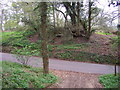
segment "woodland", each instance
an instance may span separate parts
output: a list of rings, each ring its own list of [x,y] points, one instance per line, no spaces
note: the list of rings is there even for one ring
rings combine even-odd
[[[117,73],[116,68],[119,64],[120,54],[120,39],[119,37],[120,33],[119,31],[120,27],[119,23],[116,23],[120,15],[118,11],[119,11],[118,6],[119,8],[119,1],[109,1],[106,7],[111,8],[114,8],[106,12],[104,7],[99,7],[101,0],[93,0],[95,1],[89,0],[88,1],[78,2],[79,1],[71,2],[11,2],[4,4],[0,2],[1,11],[0,16],[1,14],[0,23],[0,45],[2,53],[8,53],[16,55],[16,57],[21,64],[5,61],[1,61],[0,64],[4,66],[2,66],[2,87],[5,88],[50,88],[48,87],[55,88],[56,86],[52,85],[56,83],[60,80],[57,78],[62,78],[64,74],[73,76],[74,75],[79,75],[72,72],[58,71],[49,69],[49,58],[64,61],[88,63],[114,66],[114,74],[102,75],[93,75],[93,81],[96,77],[99,81],[95,83],[99,85],[95,88],[117,88],[119,81],[119,73]],[[32,67],[28,65],[30,57],[41,57],[43,61],[43,68]],[[81,75],[79,76],[88,78],[87,73],[85,77]],[[79,88],[82,86],[74,87],[75,88]],[[62,83],[61,86],[65,86]],[[61,80],[66,80],[65,78]],[[61,88],[60,86],[57,88]],[[73,82],[72,81],[67,82]]]

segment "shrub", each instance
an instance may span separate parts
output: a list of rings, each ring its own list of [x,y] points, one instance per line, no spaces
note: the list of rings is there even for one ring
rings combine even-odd
[[[99,82],[106,88],[118,88],[118,86],[120,83],[120,77],[118,75],[116,76],[112,74],[107,74],[109,75],[101,75],[99,78]]]
[[[40,55],[40,52],[36,50],[31,50],[31,46],[26,46],[24,47],[19,49],[15,47],[15,50],[11,52],[15,54],[15,56],[20,63],[24,64],[28,64],[28,62],[30,58],[30,56],[36,55],[36,56]]]

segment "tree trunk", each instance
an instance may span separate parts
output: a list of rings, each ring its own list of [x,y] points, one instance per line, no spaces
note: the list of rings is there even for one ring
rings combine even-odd
[[[56,12],[56,19],[57,27],[59,27],[59,12]]]
[[[118,41],[118,47],[117,45],[118,51],[117,55],[118,54],[117,60],[115,60],[114,73],[115,77],[117,74],[117,65],[120,65],[120,43]],[[120,34],[119,33],[120,29],[120,25],[119,24],[117,25],[118,31],[117,36],[118,34],[118,40],[120,40]],[[120,71],[119,66],[118,68],[118,74]]]
[[[77,36],[80,36],[80,2],[77,2],[77,7],[76,5],[77,13],[77,27],[76,32]]]
[[[39,29],[41,33],[42,37],[42,43],[41,47],[42,51],[43,65],[43,69],[44,69],[43,73],[46,74],[50,73],[49,72],[49,63],[48,56],[47,43],[47,27],[46,29],[47,25],[46,21],[47,19],[47,3],[45,2],[41,2],[40,5],[41,19],[41,24],[40,28],[42,29]]]
[[[88,22],[88,26],[87,39],[91,38],[90,37],[91,31],[91,8],[92,4],[91,0],[89,0],[89,11]]]
[[[2,9],[1,18],[1,31],[3,31],[3,18],[4,14],[3,16],[4,12],[4,9]]]
[[[55,28],[55,22],[56,24],[55,17],[55,7],[54,3],[55,5],[54,1],[52,6],[53,8],[53,17],[54,23],[53,21],[54,25],[54,30]]]
[[[76,26],[76,18],[74,14],[70,14],[71,21],[73,26]]]
[[[72,2],[72,6],[68,8],[72,8],[70,9],[72,10],[70,14],[71,21],[73,26],[76,26],[76,16],[73,12],[75,11],[75,2]]]
[[[71,18],[71,22],[73,26],[76,25],[76,16],[73,12],[72,10],[75,10],[75,2],[72,2],[72,6],[71,4],[70,6],[71,2],[63,2],[64,7],[65,6],[67,13],[70,17]],[[70,9],[71,9],[71,10],[70,11]]]
[[[80,2],[77,2],[77,16],[78,14],[77,19],[77,23],[79,27],[80,21]]]

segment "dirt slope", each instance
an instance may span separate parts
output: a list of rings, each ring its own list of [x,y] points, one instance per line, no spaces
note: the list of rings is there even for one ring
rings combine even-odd
[[[56,70],[52,70],[56,76],[60,77],[61,78],[60,81],[49,87],[50,88],[103,88],[103,87],[99,82],[98,77],[101,75],[97,74],[93,74],[85,73],[72,72],[64,71]]]

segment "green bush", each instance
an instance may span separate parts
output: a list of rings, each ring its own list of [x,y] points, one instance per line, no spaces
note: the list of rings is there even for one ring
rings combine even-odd
[[[34,50],[30,47],[32,46],[24,46],[26,47],[19,48],[19,49],[15,47],[14,46],[15,50],[13,51],[12,52],[16,54],[29,56],[35,55],[39,56],[37,55],[40,55],[40,51],[36,50]]]
[[[106,88],[118,88],[118,87],[120,83],[120,79],[119,75],[116,76],[112,74],[107,74],[109,75],[101,75],[99,78],[99,82]],[[119,88],[120,88],[120,87],[119,86]]]
[[[40,51],[36,50],[32,50],[31,47],[32,46],[27,46],[23,47],[19,49],[15,47],[14,46],[14,50],[11,52],[15,54],[15,56],[19,62],[25,65],[28,64],[30,57],[31,56],[40,56]]]

